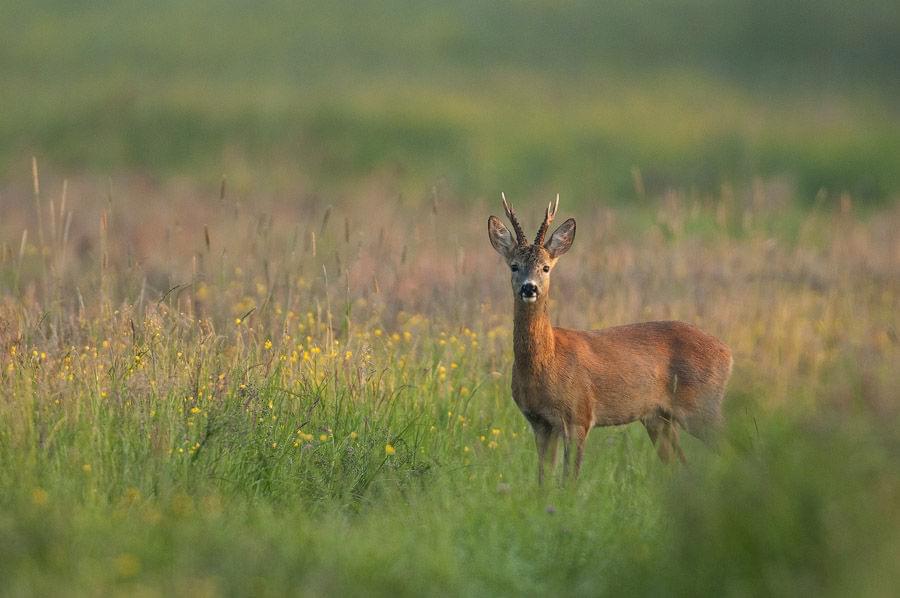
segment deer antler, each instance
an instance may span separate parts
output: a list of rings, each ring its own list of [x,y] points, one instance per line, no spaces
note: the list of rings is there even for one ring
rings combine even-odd
[[[501,192],[502,203],[506,214],[512,225],[516,235],[518,246],[527,246],[527,240],[524,231],[511,207],[507,201],[505,194]]]
[[[559,194],[557,194],[555,201],[550,203],[547,208],[544,220],[539,229],[533,245],[543,245],[544,239],[549,226],[554,219],[558,210]]]

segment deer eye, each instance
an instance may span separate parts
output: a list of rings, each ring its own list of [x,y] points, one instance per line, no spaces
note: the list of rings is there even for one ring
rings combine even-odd
[[[513,272],[517,272],[519,269],[519,268],[518,264],[511,264],[511,269]]]
[[[544,265],[546,266],[543,266],[543,272],[548,273],[550,271],[550,267],[548,265]]]

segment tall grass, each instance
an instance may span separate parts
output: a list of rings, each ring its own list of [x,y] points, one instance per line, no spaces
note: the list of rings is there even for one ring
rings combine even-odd
[[[691,320],[731,344],[736,371],[727,395],[728,441],[717,455],[687,440],[688,468],[659,465],[642,429],[599,429],[592,434],[582,479],[576,488],[536,488],[533,440],[509,397],[511,318],[507,275],[489,249],[483,223],[497,202],[463,202],[439,188],[419,202],[375,184],[349,197],[328,197],[292,185],[259,192],[252,185],[168,183],[42,179],[36,176],[1,190],[5,214],[0,226],[0,575],[5,593],[20,594],[508,594],[889,594],[898,579],[900,476],[896,473],[900,238],[895,208],[860,217],[847,196],[840,210],[797,212],[780,189],[761,185],[704,198],[674,193],[642,207],[614,208],[582,202],[564,210],[580,222],[575,246],[553,275],[552,312],[557,324],[588,328],[658,318]],[[512,198],[522,216],[539,216],[540,197]]]

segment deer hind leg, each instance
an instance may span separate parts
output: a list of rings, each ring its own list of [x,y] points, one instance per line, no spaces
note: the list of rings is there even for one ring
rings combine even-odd
[[[675,421],[671,419],[665,422],[664,430],[668,443],[675,455],[682,464],[686,464],[686,459],[682,449],[681,448],[679,443],[678,430]]]
[[[684,456],[678,443],[677,431],[675,427],[674,421],[665,414],[659,413],[642,419],[643,426],[644,425],[661,461],[665,463],[670,463],[675,455],[684,463]]]
[[[668,463],[671,458],[668,446],[668,442],[663,433],[664,422],[657,416],[655,415],[641,419],[650,438],[651,442],[656,449],[658,455],[661,461]]]

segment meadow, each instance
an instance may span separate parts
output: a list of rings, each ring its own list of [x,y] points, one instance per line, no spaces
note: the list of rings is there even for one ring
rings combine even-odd
[[[398,181],[408,195],[441,183],[468,197],[503,189],[514,196],[536,192],[627,201],[658,196],[672,188],[717,194],[722,182],[749,186],[755,177],[782,180],[796,188],[795,199],[809,206],[823,187],[834,195],[849,191],[859,203],[881,204],[900,193],[897,71],[900,67],[900,12],[892,0],[863,0],[851,8],[843,1],[686,0],[676,8],[667,0],[481,2],[393,1],[322,2],[271,0],[248,4],[231,0],[91,3],[66,0],[7,0],[0,26],[0,106],[0,175],[9,180],[26,170],[32,154],[64,176],[126,174],[205,179],[227,174],[234,181],[275,180],[354,194],[385,178]]]
[[[890,0],[718,0],[436,2],[164,0],[152,3],[5,0],[0,26],[0,596],[316,596],[331,595],[894,596],[900,581],[900,89],[900,5]],[[687,466],[663,466],[640,425],[593,431],[578,485],[538,487],[533,436],[510,398],[512,303],[507,270],[488,243],[486,217],[501,214],[499,192],[505,191],[532,234],[549,199],[561,192],[560,218],[577,218],[578,238],[553,274],[553,323],[585,329],[661,318],[691,321],[731,345],[736,363],[725,401],[727,428],[717,453],[683,434]]]
[[[726,399],[727,441],[718,454],[685,437],[688,467],[662,466],[640,426],[595,430],[579,485],[537,487],[533,438],[510,398],[511,300],[505,269],[488,245],[485,217],[500,210],[497,199],[432,195],[423,202],[375,186],[357,197],[330,197],[294,186],[265,193],[223,182],[154,184],[142,178],[62,180],[51,173],[31,179],[26,174],[2,190],[0,336],[0,578],[6,595],[318,595],[553,594],[676,595],[890,595],[899,578],[900,496],[898,413],[900,214],[896,207],[862,214],[848,195],[837,210],[797,210],[782,187],[763,184],[710,196],[670,193],[644,208],[561,201],[562,214],[578,218],[579,237],[554,274],[551,296],[555,324],[591,328],[642,320],[676,318],[696,323],[731,344],[736,366]],[[511,197],[528,226],[536,225],[544,197]]]

